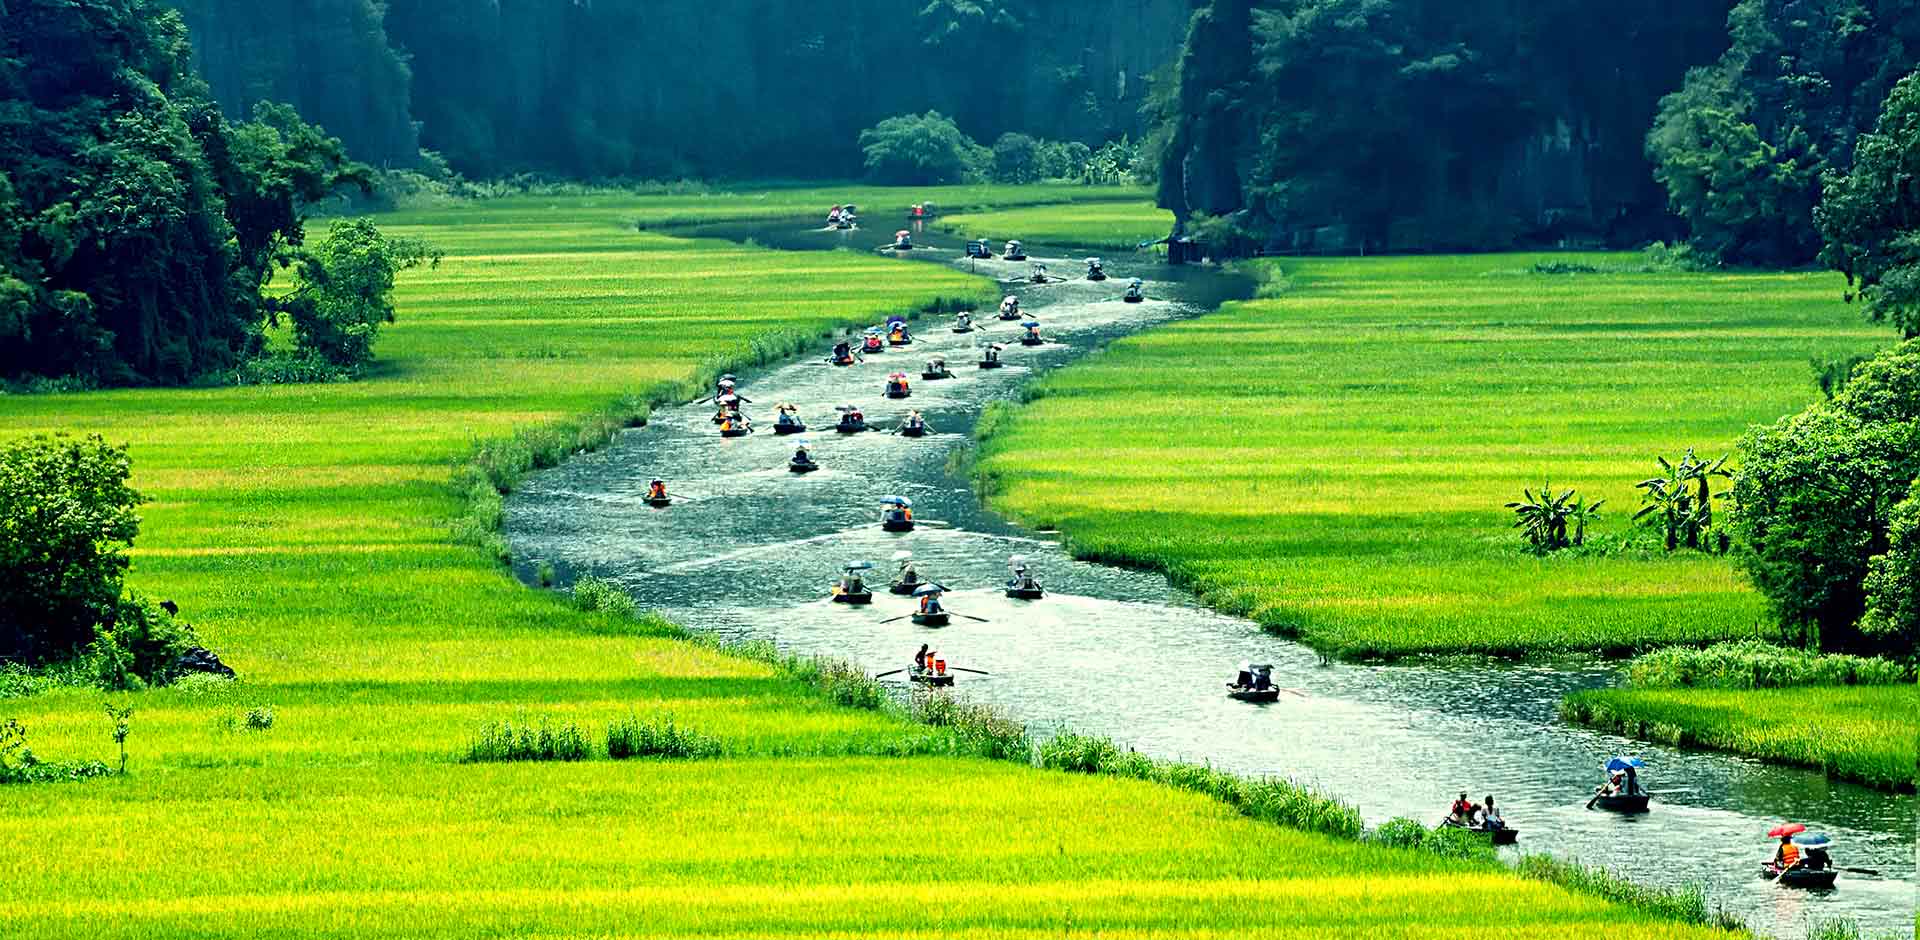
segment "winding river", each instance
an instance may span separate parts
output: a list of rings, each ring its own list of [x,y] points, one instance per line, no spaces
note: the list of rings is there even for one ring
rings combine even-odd
[[[924,641],[955,664],[991,674],[961,674],[964,695],[1002,707],[1043,735],[1060,728],[1109,737],[1149,754],[1305,781],[1358,805],[1371,824],[1402,814],[1433,823],[1459,789],[1498,796],[1526,851],[1550,851],[1657,885],[1707,884],[1711,898],[1768,935],[1799,936],[1818,918],[1853,917],[1868,935],[1911,930],[1915,900],[1915,800],[1733,756],[1645,745],[1559,723],[1554,706],[1565,693],[1615,681],[1610,665],[1325,666],[1312,651],[1202,607],[1157,575],[1072,561],[1052,540],[992,515],[948,468],[986,404],[1011,397],[1035,373],[1093,352],[1109,340],[1170,319],[1195,316],[1252,291],[1248,279],[1212,268],[1172,267],[1129,254],[1109,259],[1113,281],[1079,281],[1081,250],[1029,248],[1067,283],[1010,286],[1043,326],[1047,346],[1013,346],[1013,330],[982,310],[986,334],[953,335],[942,320],[920,320],[915,343],[847,369],[828,366],[820,353],[740,378],[760,434],[721,440],[705,404],[663,410],[605,450],[536,476],[509,500],[506,529],[524,578],[545,561],[568,579],[587,571],[618,581],[644,605],[694,627],[856,661],[877,672],[901,668]],[[849,560],[872,560],[884,581],[899,551],[910,551],[923,574],[949,585],[948,608],[984,619],[928,630],[899,619],[911,602],[879,592],[871,609],[828,604],[825,588]],[[1839,864],[1881,870],[1883,877],[1845,876],[1831,893],[1776,888],[1756,877],[1768,827],[1796,819],[1835,837]],[[1606,757],[1623,751],[1643,756],[1657,800],[1652,814],[1627,818],[1582,807]],[[701,228],[687,232],[797,250],[875,246],[894,225],[837,233],[795,223]],[[1277,683],[1306,693],[1267,707],[1230,701],[1221,692],[1238,662],[1274,662]],[[769,433],[773,403],[799,404],[822,471],[803,476],[786,472],[792,441]],[[960,259],[959,240],[923,231],[919,256],[1012,281],[1028,265]],[[1024,555],[1050,593],[1040,602],[1009,601],[999,593],[1009,555]],[[910,534],[885,533],[877,526],[880,496],[908,496],[924,525]],[[834,405],[859,404],[881,432],[833,434]],[[915,440],[888,434],[905,407],[920,409],[937,434]],[[640,500],[649,477],[662,477],[687,500],[657,511]],[[896,370],[914,375],[910,401],[883,401],[884,376]],[[976,369],[981,337],[1009,343],[999,371]],[[946,355],[956,378],[921,382],[919,368],[931,355]],[[1121,304],[1122,285],[1134,275],[1148,279],[1148,303]]]

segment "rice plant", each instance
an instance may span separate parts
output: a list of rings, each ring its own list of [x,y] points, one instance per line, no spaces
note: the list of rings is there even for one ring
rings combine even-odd
[[[592,752],[586,736],[580,728],[571,722],[551,726],[543,722],[537,725],[502,721],[483,725],[468,744],[463,759],[467,763],[527,761],[578,761],[590,759]]]
[[[606,752],[609,758],[617,760],[639,757],[686,759],[717,757],[723,753],[724,747],[719,739],[676,723],[672,716],[661,716],[646,721],[630,716],[610,724],[606,737]]]

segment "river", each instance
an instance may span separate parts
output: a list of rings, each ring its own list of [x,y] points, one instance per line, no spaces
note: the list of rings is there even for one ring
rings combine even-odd
[[[664,409],[602,451],[531,478],[508,502],[506,530],[523,579],[548,562],[568,581],[586,571],[620,582],[643,605],[693,627],[855,661],[877,673],[902,667],[921,643],[930,643],[952,663],[991,675],[962,674],[962,694],[1003,708],[1043,736],[1062,728],[1106,737],[1156,756],[1204,762],[1240,773],[1292,777],[1357,804],[1371,824],[1402,814],[1432,824],[1459,790],[1497,796],[1525,851],[1548,851],[1663,886],[1705,883],[1711,898],[1763,933],[1794,938],[1817,918],[1853,917],[1868,935],[1912,930],[1915,895],[1915,800],[1743,758],[1635,742],[1559,723],[1554,706],[1565,693],[1616,681],[1611,664],[1388,666],[1324,664],[1313,651],[1202,607],[1158,575],[1073,561],[1045,534],[1025,530],[983,509],[965,481],[949,471],[987,404],[1013,397],[1029,378],[1155,323],[1202,314],[1253,290],[1248,278],[1209,267],[1171,267],[1131,252],[1108,259],[1112,281],[1080,280],[1082,250],[1029,246],[1065,284],[1009,284],[1050,342],[1041,348],[1013,345],[1014,328],[981,311],[986,334],[954,335],[938,317],[916,322],[915,343],[843,369],[825,364],[825,350],[740,377],[759,434],[721,440],[707,404]],[[883,582],[900,551],[910,551],[921,573],[950,587],[947,607],[979,618],[932,630],[898,620],[911,601],[880,592],[870,609],[827,603],[827,587],[847,562],[869,559]],[[1770,827],[1789,819],[1833,835],[1839,864],[1881,870],[1882,878],[1843,875],[1839,888],[1822,894],[1774,887],[1756,877]],[[704,227],[686,232],[788,249],[872,248],[895,226],[834,233],[795,223]],[[1645,784],[1658,794],[1652,813],[1634,818],[1583,809],[1604,759],[1621,752],[1646,760]],[[1277,684],[1300,691],[1269,707],[1228,701],[1221,686],[1242,660],[1274,663]],[[798,476],[785,470],[794,439],[770,434],[773,403],[798,404],[822,471]],[[960,259],[959,239],[921,231],[915,256],[1015,281],[1029,264]],[[1008,557],[1023,555],[1049,590],[1037,603],[1002,597]],[[909,497],[922,524],[914,533],[885,533],[877,526],[881,495]],[[858,404],[881,432],[833,434],[834,405]],[[915,440],[889,434],[908,405],[922,412],[936,434]],[[687,499],[663,510],[641,502],[647,480],[658,475]],[[999,371],[975,367],[982,336],[1008,343]],[[912,398],[890,403],[880,395],[887,373],[911,374]],[[956,378],[922,382],[919,369],[931,355],[946,355]],[[1119,302],[1127,278],[1147,278],[1148,303]]]

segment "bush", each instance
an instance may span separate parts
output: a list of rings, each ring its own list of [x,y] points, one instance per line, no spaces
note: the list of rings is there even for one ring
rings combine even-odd
[[[903,115],[885,119],[859,135],[859,143],[863,150],[868,177],[876,183],[906,185],[932,185],[967,182],[980,178],[992,155],[962,133],[952,120],[931,110],[924,115]]]
[[[571,722],[557,726],[516,724],[511,721],[485,724],[469,744],[463,758],[465,762],[578,761],[589,759],[592,755],[586,735]]]
[[[609,757],[616,760],[637,757],[651,757],[685,759],[720,757],[724,749],[719,739],[694,730],[678,726],[671,716],[657,717],[645,723],[630,716],[609,726],[606,739],[606,749]]]
[[[335,364],[324,357],[310,351],[296,351],[281,350],[249,359],[234,369],[229,378],[232,385],[316,384],[347,381],[354,377],[352,371]]]
[[[424,263],[437,267],[442,253],[418,239],[387,237],[369,219],[357,218],[334,222],[327,238],[314,249],[301,252],[297,257],[295,289],[272,302],[273,312],[290,317],[300,355],[317,358],[344,370],[355,369],[372,360],[372,345],[381,324],[395,321],[391,296],[398,273]]]
[[[40,435],[0,445],[0,658],[35,664],[66,657],[86,646],[115,615],[128,562],[125,552],[137,534],[139,521],[135,511],[143,497],[128,486],[131,464],[126,448],[110,446],[99,436]]]
[[[1629,680],[1633,686],[1648,688],[1696,687],[1726,689],[1745,689],[1845,685],[1891,685],[1907,681],[1907,668],[1889,660],[1841,654],[1824,655],[1782,647],[1755,640],[1714,644],[1706,648],[1670,647],[1636,657],[1629,666]]]
[[[1005,133],[992,146],[992,179],[998,183],[1019,184],[1034,183],[1042,178],[1044,168],[1042,143],[1027,135],[1016,133]]]
[[[174,678],[173,667],[185,652],[199,644],[191,627],[137,594],[130,594],[119,603],[113,623],[102,628],[87,650],[88,658],[93,662],[99,687],[112,691],[130,690],[152,685],[164,685]]]
[[[592,576],[583,576],[574,583],[571,594],[575,606],[582,611],[607,613],[618,617],[631,618],[639,616],[637,606],[630,595],[613,582]]]
[[[934,694],[918,698],[912,711],[915,720],[932,727],[953,729],[965,753],[996,760],[1030,760],[1033,752],[1032,744],[1027,735],[1025,726],[989,706],[962,701],[950,695]]]
[[[39,759],[28,746],[25,726],[16,720],[9,719],[0,723],[0,784],[73,781],[108,775],[111,771],[104,763],[97,761],[59,762],[46,762]]]

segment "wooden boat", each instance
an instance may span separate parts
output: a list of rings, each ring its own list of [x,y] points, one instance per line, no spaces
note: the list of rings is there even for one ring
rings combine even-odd
[[[1145,299],[1143,295],[1127,294],[1123,296],[1123,302],[1128,303],[1141,303]]]
[[[927,427],[924,424],[915,426],[902,426],[899,432],[903,437],[920,438],[925,436],[927,432]]]
[[[891,399],[902,399],[910,397],[911,393],[910,389],[904,388],[890,388],[884,393],[884,397]]]
[[[1275,686],[1264,689],[1230,688],[1227,697],[1238,701],[1263,704],[1277,702],[1281,690]]]
[[[870,591],[852,592],[836,591],[832,596],[831,600],[835,603],[854,605],[868,605],[872,603],[873,596]]]
[[[894,347],[904,347],[912,344],[912,339],[909,337],[901,337],[899,338],[889,337],[888,341],[888,345]]]
[[[1606,811],[1625,814],[1645,813],[1649,811],[1650,796],[1645,793],[1630,795],[1614,795],[1596,796],[1592,807]]]
[[[894,595],[909,596],[917,589],[926,582],[922,580],[908,581],[894,581],[889,586],[889,592]]]
[[[1042,345],[1046,342],[1043,338],[1035,336],[1026,336],[1019,339],[1022,346],[1035,346]]]
[[[1010,587],[1006,589],[1005,596],[1012,599],[1035,600],[1041,599],[1044,595],[1043,589],[1037,584],[1032,587]]]
[[[921,613],[915,612],[911,618],[913,623],[921,626],[936,627],[947,626],[950,622],[950,615],[945,612]]]
[[[955,677],[949,673],[911,672],[908,677],[911,682],[932,687],[950,687],[954,685]]]
[[[731,428],[720,430],[720,436],[724,438],[732,438],[743,437],[750,433],[750,428]]]
[[[979,369],[997,369],[1002,367],[1003,363],[997,360],[981,360],[978,364]]]
[[[882,527],[884,531],[891,532],[909,532],[914,530],[914,522],[910,519],[888,519],[882,521]]]
[[[656,508],[663,508],[671,505],[672,501],[670,497],[655,497],[649,496],[643,498],[643,502],[647,505]]]
[[[972,326],[956,326],[951,329],[951,333],[960,334],[972,333],[976,328]]]
[[[810,473],[818,470],[820,466],[817,462],[809,461],[804,463],[790,460],[789,465],[789,470],[791,473],[800,474]]]
[[[1765,879],[1775,881],[1782,886],[1814,890],[1829,890],[1836,885],[1838,869],[1828,868],[1818,870],[1805,867],[1796,867],[1788,870],[1783,874],[1778,866],[1770,862],[1761,867],[1760,876]]]
[[[932,381],[952,378],[954,374],[949,371],[942,371],[936,372],[923,370],[921,376],[923,380]]]
[[[998,315],[998,319],[1002,321],[1015,321],[1023,319],[1025,315],[1023,311],[1013,311],[1003,312]]]
[[[864,421],[856,422],[849,422],[843,420],[836,425],[836,432],[844,434],[859,433],[869,430]]]
[[[805,432],[807,429],[805,424],[799,422],[781,423],[776,422],[774,426],[774,433],[781,436]]]

